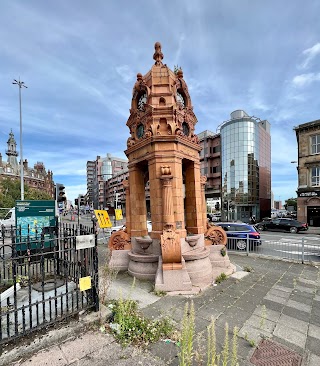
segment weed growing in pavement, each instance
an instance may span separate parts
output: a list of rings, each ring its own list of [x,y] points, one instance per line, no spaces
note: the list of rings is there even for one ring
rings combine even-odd
[[[225,338],[222,353],[222,366],[226,366],[228,365],[229,357],[229,327],[227,322],[225,325]]]
[[[215,327],[215,323],[214,319],[212,319],[210,324],[207,329],[208,342],[207,345],[208,350],[207,351],[207,366],[215,366],[216,364],[217,359],[216,346],[216,340]]]
[[[190,307],[188,301],[185,306],[184,313],[182,321],[182,327],[180,343],[180,349],[178,354],[179,362],[179,366],[191,366],[193,358],[193,341],[195,330],[195,314],[193,301],[191,301]]]
[[[111,250],[105,264],[101,269],[99,273],[99,299],[101,303],[105,305],[106,303],[107,293],[112,283],[116,278],[118,273],[118,271],[113,268],[109,265],[111,257]]]
[[[199,366],[203,365],[205,352],[205,347],[203,343],[202,344],[203,338],[203,334],[202,332],[197,335],[197,347],[194,354],[194,358],[197,365]]]
[[[267,314],[266,311],[266,306],[264,305],[262,305],[261,310],[260,328],[261,329],[263,329],[264,328]]]
[[[231,361],[230,366],[237,366],[238,364],[238,337],[239,329],[236,327],[234,327],[233,331],[232,348]]]
[[[244,338],[250,345],[251,347],[255,347],[255,342],[254,340],[249,338],[247,333],[245,333]]]
[[[293,280],[293,285],[294,289],[296,289],[297,283],[297,281],[295,277]]]
[[[156,320],[151,320],[143,316],[138,310],[138,306],[136,301],[130,299],[124,299],[120,295],[120,299],[112,302],[109,306],[113,314],[112,321],[109,326],[117,340],[124,346],[131,344],[141,346],[145,346],[158,340],[163,337],[169,337],[173,331],[173,325],[168,318],[163,318]]]
[[[250,266],[246,266],[242,269],[246,272],[250,272],[248,273],[253,272],[254,272],[254,269]]]
[[[219,283],[219,284],[223,281],[227,279],[227,275],[223,272],[215,279],[215,283]]]
[[[153,292],[156,296],[161,297],[163,297],[167,295],[168,294],[164,291],[154,290]]]

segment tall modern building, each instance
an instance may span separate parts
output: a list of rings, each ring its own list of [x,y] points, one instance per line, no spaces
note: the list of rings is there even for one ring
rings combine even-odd
[[[96,161],[87,161],[87,191],[88,203],[96,209],[101,209],[107,206],[107,199],[108,181],[114,176],[122,172],[123,171],[127,171],[127,160],[111,156],[111,154],[107,154],[108,156],[104,157],[97,156]]]
[[[269,122],[255,117],[250,117],[244,110],[237,110],[231,113],[231,119],[222,123],[220,128],[222,153],[221,151],[222,169],[221,175],[222,183],[221,187],[222,215],[222,219],[227,220],[240,220],[244,222],[249,222],[251,216],[255,216],[258,220],[271,215],[271,145],[270,126]]]

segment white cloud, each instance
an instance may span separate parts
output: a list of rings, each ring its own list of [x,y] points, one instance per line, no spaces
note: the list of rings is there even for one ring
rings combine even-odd
[[[303,62],[300,67],[303,69],[307,69],[310,65],[310,64],[317,55],[320,55],[320,43],[316,43],[315,45],[310,48],[307,49],[302,52],[305,56],[305,60]]]
[[[132,82],[134,82],[134,73],[130,68],[128,65],[120,65],[115,68],[118,74],[122,79],[125,83]]]
[[[316,81],[320,81],[320,73],[305,73],[307,74],[303,74],[295,76],[292,80],[293,85],[294,85],[297,87],[302,87],[307,86],[313,82]]]

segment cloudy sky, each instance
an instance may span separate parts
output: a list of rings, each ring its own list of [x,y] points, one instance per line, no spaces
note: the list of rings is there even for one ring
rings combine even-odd
[[[128,118],[133,86],[138,72],[145,74],[153,64],[154,43],[160,40],[165,63],[173,70],[175,64],[182,67],[198,120],[195,131],[199,133],[206,129],[213,131],[237,109],[243,109],[249,114],[270,121],[272,131],[272,188],[275,199],[283,200],[296,195],[297,177],[295,165],[290,162],[297,159],[297,145],[293,127],[320,118],[320,24],[319,20],[320,4],[318,0],[299,1],[217,0],[162,0],[109,1],[99,0],[46,0],[1,0],[0,5],[0,150],[4,158],[9,131],[13,130],[19,147],[19,110],[18,87],[11,82],[20,77],[29,88],[22,91],[23,129],[23,157],[28,159],[30,167],[40,160],[54,173],[54,181],[65,184],[68,198],[73,200],[78,194],[86,192],[86,162],[108,153],[123,158],[129,131],[125,124]]]

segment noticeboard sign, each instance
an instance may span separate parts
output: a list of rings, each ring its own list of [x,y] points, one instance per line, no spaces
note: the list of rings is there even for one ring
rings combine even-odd
[[[56,226],[55,209],[55,200],[23,200],[25,201],[18,200],[15,207],[16,225],[17,231],[19,228],[19,239],[23,242],[27,240],[27,238],[32,239],[36,237],[40,237],[41,233],[44,233],[45,237],[45,241],[53,236],[53,230],[48,230],[48,228],[53,228]]]

